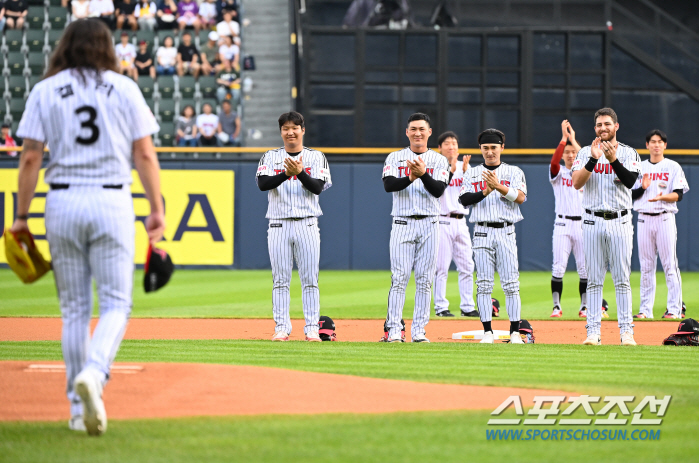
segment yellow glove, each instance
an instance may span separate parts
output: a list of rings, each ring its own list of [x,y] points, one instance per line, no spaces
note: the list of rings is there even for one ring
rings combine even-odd
[[[51,263],[46,260],[36,247],[32,235],[26,232],[13,233],[7,228],[4,233],[6,258],[10,267],[24,283],[31,283],[37,280],[51,269]]]

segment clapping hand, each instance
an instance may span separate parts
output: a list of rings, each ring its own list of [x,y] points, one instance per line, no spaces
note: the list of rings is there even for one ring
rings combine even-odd
[[[299,174],[303,171],[304,167],[302,160],[302,154],[297,161],[290,157],[285,158],[284,162],[284,166],[286,170],[286,176],[293,177]]]

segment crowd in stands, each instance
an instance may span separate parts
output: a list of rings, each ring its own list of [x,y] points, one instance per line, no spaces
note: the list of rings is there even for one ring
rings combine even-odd
[[[239,140],[241,125],[240,117],[233,109],[230,101],[225,100],[221,105],[221,109],[218,114],[214,114],[212,105],[206,102],[202,107],[202,113],[195,117],[194,106],[188,105],[183,108],[176,124],[176,132],[177,146],[184,147],[190,147],[201,146],[205,147],[226,146],[240,146]]]

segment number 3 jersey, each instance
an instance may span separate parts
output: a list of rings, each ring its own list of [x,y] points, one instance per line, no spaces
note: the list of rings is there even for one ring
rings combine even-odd
[[[17,131],[17,137],[31,139],[47,144],[50,151],[45,176],[46,183],[90,185],[115,184],[131,184],[133,142],[158,132],[159,126],[135,82],[129,78],[110,71],[104,71],[98,75],[85,71],[83,80],[75,69],[67,69],[36,84],[30,94]]]
[[[307,190],[299,179],[295,176],[289,178],[276,188],[268,190],[268,207],[266,218],[271,219],[299,218],[310,217],[320,217],[322,213],[319,203],[319,196]],[[323,192],[332,186],[330,171],[325,155],[321,152],[304,147],[301,153],[292,159],[298,160],[301,156],[306,173],[311,177],[325,181]],[[274,176],[285,171],[284,161],[289,155],[283,148],[267,151],[262,157],[257,169],[256,178],[263,175]]]

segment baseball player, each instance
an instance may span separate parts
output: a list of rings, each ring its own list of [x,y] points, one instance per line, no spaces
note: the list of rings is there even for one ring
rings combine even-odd
[[[413,342],[429,342],[425,335],[425,327],[429,321],[432,285],[436,270],[436,261],[439,236],[439,226],[440,199],[449,183],[449,165],[445,157],[427,147],[428,140],[432,133],[429,116],[416,112],[409,117],[406,133],[411,146],[389,154],[385,162],[382,175],[385,191],[393,194],[392,216],[393,221],[390,239],[390,251],[392,282],[388,298],[387,326],[389,330],[388,342],[401,342],[401,323],[406,286],[414,269],[416,286],[415,302],[411,335]]]
[[[499,274],[503,291],[506,296],[506,308],[510,322],[510,335],[512,344],[523,344],[519,331],[519,322],[521,318],[521,302],[519,292],[519,275],[516,238],[514,224],[523,219],[519,207],[526,199],[527,191],[525,177],[521,169],[500,161],[500,157],[505,145],[505,134],[495,129],[488,129],[478,135],[478,142],[485,162],[466,171],[462,188],[460,192],[460,202],[465,206],[471,206],[470,222],[475,224],[473,241],[474,257],[477,273],[477,301],[480,318],[484,328],[484,336],[480,343],[494,343],[494,338],[491,325],[492,317],[492,294],[495,270]]]
[[[573,188],[571,168],[580,147],[575,138],[575,132],[568,121],[564,120],[561,125],[562,133],[562,138],[551,160],[549,180],[554,190],[556,219],[554,223],[553,240],[553,260],[551,286],[553,301],[553,309],[551,317],[559,319],[562,315],[560,300],[563,289],[563,279],[571,251],[574,255],[579,276],[579,290],[581,301],[579,312],[580,317],[586,317],[587,297],[586,291],[587,285],[587,275],[584,258],[582,232],[582,192]],[[562,157],[564,161],[564,166],[559,165]]]
[[[449,131],[439,135],[438,144],[441,154],[446,157],[450,167],[449,183],[444,193],[440,198],[440,235],[437,253],[437,267],[434,285],[434,303],[436,316],[445,317],[451,317],[455,316],[449,311],[449,302],[446,298],[446,286],[449,267],[453,258],[457,267],[462,316],[474,317],[478,316],[473,298],[473,277],[474,265],[472,255],[471,239],[465,217],[468,213],[467,209],[462,206],[458,199],[463,181],[463,175],[469,167],[470,155],[465,155],[463,161],[458,161],[458,136],[453,132]]]
[[[665,275],[668,292],[667,297],[667,308],[663,318],[679,319],[682,315],[682,285],[676,251],[677,231],[675,221],[675,215],[678,211],[677,203],[689,189],[683,170],[677,162],[664,157],[664,151],[667,146],[667,137],[665,133],[656,129],[646,134],[646,146],[650,152],[650,160],[646,160],[641,163],[641,178],[637,181],[632,193],[634,208],[638,213],[638,235],[639,259],[641,264],[640,311],[634,318],[653,318],[652,310],[655,300],[656,279],[655,277],[657,257],[659,255]]]
[[[601,345],[602,294],[607,265],[611,270],[616,291],[617,311],[622,345],[636,345],[633,335],[632,312],[632,297],[630,287],[631,257],[633,242],[633,225],[631,221],[631,191],[640,171],[640,157],[633,148],[618,142],[616,136],[619,126],[616,113],[610,108],[602,108],[594,114],[596,137],[590,146],[586,146],[579,151],[571,169],[574,188],[579,190],[585,186],[583,193],[583,233],[585,260],[588,273],[588,286],[587,337],[583,345]]]
[[[62,315],[62,350],[66,365],[67,391],[71,412],[70,429],[85,430],[91,435],[100,435],[107,430],[107,418],[102,396],[103,388],[109,378],[110,368],[124,334],[132,305],[135,219],[130,188],[132,162],[141,179],[151,210],[144,224],[152,244],[159,240],[165,227],[159,177],[159,165],[150,136],[160,130],[136,83],[117,72],[115,53],[109,29],[96,19],[74,21],[66,29],[53,55],[44,79],[31,90],[17,133],[25,140],[19,171],[17,216],[12,231],[26,231],[29,208],[41,166],[44,145],[51,147],[44,179],[50,186],[45,205],[45,223]],[[93,308],[92,278],[96,281],[100,317],[91,340],[89,324]]]
[[[305,121],[300,113],[293,111],[280,115],[278,122],[281,135],[284,144],[283,148],[267,151],[261,158],[256,175],[256,182],[261,191],[268,191],[268,206],[266,217],[269,221],[268,244],[273,277],[273,316],[276,326],[272,341],[287,341],[292,330],[290,315],[290,286],[294,259],[296,261],[302,286],[303,311],[306,323],[304,330],[307,341],[320,342],[319,331],[319,313],[320,309],[318,281],[319,274],[320,238],[317,218],[323,214],[319,205],[319,194],[332,186],[328,163],[323,153],[303,146],[303,137],[305,133]]]

